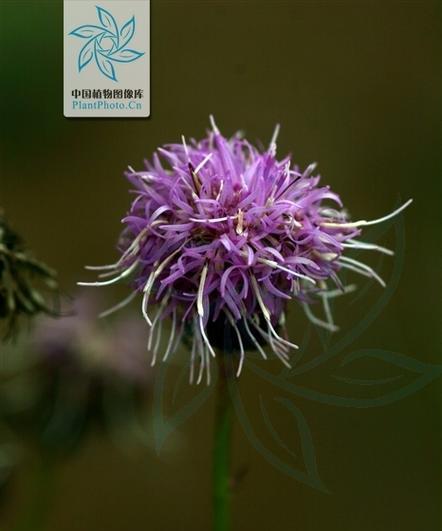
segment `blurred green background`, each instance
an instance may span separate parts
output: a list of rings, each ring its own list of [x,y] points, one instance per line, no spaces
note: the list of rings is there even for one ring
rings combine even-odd
[[[110,263],[115,257],[115,243],[129,199],[123,173],[128,163],[137,169],[158,145],[179,139],[180,135],[203,137],[211,112],[224,134],[243,128],[250,139],[268,142],[276,122],[282,123],[278,153],[291,152],[301,166],[317,160],[324,181],[339,193],[355,218],[370,219],[391,211],[400,199],[415,198],[399,229],[406,242],[400,277],[392,297],[373,322],[346,346],[340,356],[365,348],[393,351],[426,363],[439,363],[441,342],[441,285],[442,75],[442,3],[429,1],[237,1],[151,0],[151,81],[152,111],[150,119],[76,120],[62,117],[62,1],[0,0],[1,125],[0,204],[36,254],[59,271],[64,293],[75,293],[75,282],[85,278],[84,263]],[[238,419],[234,435],[234,459],[241,476],[233,501],[234,530],[293,529],[301,531],[436,530],[441,529],[441,434],[440,379],[394,403],[367,409],[334,406],[290,395],[308,423],[315,448],[318,471],[330,494],[325,494],[299,482],[272,463]],[[198,411],[170,434],[157,454],[154,445],[125,455],[98,434],[57,471],[57,486],[49,521],[50,531],[168,529],[208,530],[210,523],[210,482],[213,400],[211,395]],[[274,400],[284,394],[246,365],[240,384],[244,405],[256,436],[278,459],[303,469],[298,430],[292,417]],[[383,293],[375,284],[350,306],[343,298],[337,304],[337,320],[343,330],[329,341],[336,342],[375,305]],[[27,460],[20,468],[1,511],[0,529],[12,529],[27,495],[32,468]],[[293,376],[297,385],[330,392],[329,380],[340,359],[325,364],[318,370]],[[289,326],[292,338],[302,341],[306,320],[294,309]],[[263,403],[284,444],[275,445],[263,415]],[[189,387],[169,409],[177,409],[202,390]],[[313,330],[305,357],[315,357],[322,343]],[[396,247],[399,240],[391,226],[379,241]],[[380,265],[388,280],[397,262],[389,258]],[[335,383],[334,394],[345,393]],[[271,361],[268,370],[279,370]],[[377,257],[366,259],[376,266]]]

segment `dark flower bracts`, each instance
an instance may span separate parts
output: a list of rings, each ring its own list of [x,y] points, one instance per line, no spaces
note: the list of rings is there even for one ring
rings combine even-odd
[[[13,333],[19,317],[23,315],[31,317],[39,313],[45,313],[51,315],[57,315],[55,309],[45,296],[48,292],[54,296],[57,292],[57,277],[55,272],[29,254],[20,236],[10,228],[0,211],[0,329],[2,337],[9,336]]]

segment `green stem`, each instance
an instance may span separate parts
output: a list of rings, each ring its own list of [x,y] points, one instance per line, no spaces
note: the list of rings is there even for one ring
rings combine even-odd
[[[231,450],[232,415],[233,415],[231,400],[228,387],[231,374],[231,369],[226,362],[224,353],[216,357],[219,359],[218,390],[216,408],[215,426],[213,456],[213,527],[214,531],[228,531],[230,528],[230,513],[231,479],[230,472]]]

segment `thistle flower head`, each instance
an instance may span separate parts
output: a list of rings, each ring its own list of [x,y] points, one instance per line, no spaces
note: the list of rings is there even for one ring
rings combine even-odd
[[[328,306],[328,298],[353,289],[340,283],[339,272],[343,267],[375,279],[383,285],[382,279],[368,266],[345,255],[350,248],[371,249],[392,254],[386,249],[357,240],[363,226],[380,222],[396,214],[409,203],[386,217],[371,221],[350,221],[338,195],[327,186],[321,186],[313,164],[301,171],[288,156],[280,160],[276,157],[277,128],[267,150],[259,150],[238,133],[229,139],[222,136],[212,118],[212,128],[204,140],[169,144],[159,148],[143,171],[128,170],[127,175],[136,197],[123,221],[125,226],[120,241],[121,258],[114,264],[103,267],[101,276],[111,278],[88,284],[98,286],[111,284],[129,277],[133,279],[134,291],[126,302],[138,293],[142,294],[142,312],[150,330],[149,347],[153,352],[153,364],[157,356],[162,323],[165,318],[172,317],[172,329],[163,360],[174,351],[186,326],[193,328],[193,337],[190,370],[193,381],[195,364],[199,359],[199,382],[205,370],[210,381],[210,358],[216,356],[212,339],[213,323],[227,323],[233,332],[239,354],[238,375],[243,364],[245,351],[250,345],[266,357],[261,343],[267,343],[285,365],[289,366],[289,350],[298,347],[279,334],[284,324],[284,315],[288,300],[295,299],[302,304],[309,320],[330,330],[336,330]],[[309,305],[315,297],[323,301],[325,317],[321,319],[312,313]]]
[[[49,305],[41,291],[57,293],[57,277],[55,272],[44,264],[34,259],[26,248],[22,239],[7,223],[0,210],[0,324],[3,324],[6,330],[6,336],[10,335],[14,330],[18,319],[21,315],[34,316],[39,313],[54,315],[58,312]]]

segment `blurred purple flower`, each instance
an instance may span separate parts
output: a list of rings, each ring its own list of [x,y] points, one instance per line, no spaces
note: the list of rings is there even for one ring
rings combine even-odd
[[[65,454],[77,448],[91,429],[102,428],[108,433],[120,438],[120,433],[126,435],[143,436],[139,417],[144,416],[146,401],[150,394],[151,369],[146,361],[145,347],[146,339],[145,327],[140,319],[127,316],[111,322],[97,322],[96,311],[99,303],[88,294],[79,296],[74,302],[72,315],[55,319],[43,318],[36,320],[33,333],[25,335],[5,357],[0,388],[0,396],[5,417],[13,429],[30,437],[43,448],[58,453]],[[6,385],[9,380],[14,381],[14,385]]]
[[[112,326],[98,325],[96,318],[98,303],[95,299],[90,297],[80,296],[74,303],[72,314],[56,320],[52,319],[42,319],[37,322],[31,341],[31,346],[36,358],[37,363],[55,369],[59,367],[67,368],[84,373],[86,377],[96,377],[100,378],[113,377],[129,384],[136,384],[142,386],[150,376],[150,371],[145,359],[145,330],[138,320],[128,317],[115,321]]]
[[[236,336],[240,358],[237,374],[240,374],[247,348],[252,345],[266,358],[262,345],[263,339],[285,365],[289,366],[289,349],[298,347],[277,333],[284,328],[286,303],[292,299],[299,300],[311,321],[331,331],[336,330],[329,307],[329,298],[351,290],[354,286],[343,286],[337,273],[344,268],[374,279],[384,286],[383,280],[368,266],[346,255],[346,249],[371,249],[388,254],[393,254],[387,249],[357,240],[362,227],[382,222],[396,215],[410,204],[411,200],[387,216],[371,221],[349,221],[340,199],[328,186],[319,186],[320,175],[314,175],[315,163],[302,171],[287,158],[276,160],[277,127],[267,150],[260,151],[238,133],[230,139],[223,138],[212,118],[212,129],[204,140],[170,144],[158,149],[144,171],[136,171],[129,167],[127,175],[136,196],[124,221],[125,227],[120,240],[121,258],[113,265],[88,268],[102,271],[100,281],[81,285],[106,286],[128,278],[133,278],[134,289],[130,296],[106,313],[110,313],[130,302],[138,293],[142,293],[142,313],[150,328],[148,347],[153,351],[153,365],[158,355],[163,320],[171,316],[172,328],[163,360],[174,352],[186,327],[192,330],[190,378],[193,382],[196,358],[200,361],[197,382],[201,381],[205,369],[210,383],[210,358],[216,355],[210,331],[212,323],[227,322]],[[309,306],[317,297],[323,303],[324,318],[315,316]],[[155,314],[151,314],[151,303],[159,304]]]

